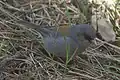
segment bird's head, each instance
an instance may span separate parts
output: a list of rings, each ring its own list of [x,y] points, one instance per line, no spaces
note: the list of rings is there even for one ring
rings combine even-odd
[[[93,27],[87,24],[82,24],[78,25],[73,25],[72,29],[73,27],[73,31],[71,28],[73,36],[77,36],[80,40],[81,38],[81,36],[85,38],[83,39],[89,40],[87,41],[91,41],[95,39],[96,37],[96,32]]]

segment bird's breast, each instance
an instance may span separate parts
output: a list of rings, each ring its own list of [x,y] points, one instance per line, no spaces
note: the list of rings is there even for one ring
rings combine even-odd
[[[45,38],[44,39],[44,47],[48,52],[52,53],[57,56],[60,57],[66,57],[67,52],[70,57],[78,47],[78,45],[74,40],[69,37],[60,37],[56,38],[52,37],[47,37]]]

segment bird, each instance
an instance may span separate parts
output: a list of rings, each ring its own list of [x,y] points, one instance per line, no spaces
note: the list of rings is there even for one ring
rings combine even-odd
[[[19,24],[28,28],[30,28],[34,29],[38,32],[43,36],[43,46],[47,52],[48,52],[58,57],[66,58],[67,54],[69,59],[70,58],[72,58],[70,57],[78,54],[76,53],[81,53],[85,51],[85,50],[91,43],[95,38],[96,37],[96,33],[93,27],[88,24],[84,24],[72,25],[68,27],[59,27],[58,29],[56,28],[52,29],[46,28],[41,27],[42,25],[41,26],[24,20],[17,20],[19,21],[15,21]]]

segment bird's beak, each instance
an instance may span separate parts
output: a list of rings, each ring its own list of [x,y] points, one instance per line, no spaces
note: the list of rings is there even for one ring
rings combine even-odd
[[[96,45],[97,44],[96,39],[96,38],[93,40],[91,40],[91,44],[92,43]]]

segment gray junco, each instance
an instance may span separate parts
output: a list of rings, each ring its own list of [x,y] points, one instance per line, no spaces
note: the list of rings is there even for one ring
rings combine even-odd
[[[59,27],[58,31],[57,29],[52,30],[47,28],[41,28],[40,25],[36,25],[36,24],[21,20],[20,20],[16,22],[28,28],[30,28],[34,29],[40,33],[41,33],[41,34],[43,37],[43,43],[44,43],[43,45],[46,50],[50,53],[54,54],[54,55],[59,57],[66,58],[67,53],[70,58],[74,53],[77,54],[75,53],[80,53],[84,51],[85,51],[85,50],[90,44],[92,40],[95,40],[93,39],[97,36],[96,35],[94,28],[93,29],[90,25],[86,24],[73,25],[69,27]]]

